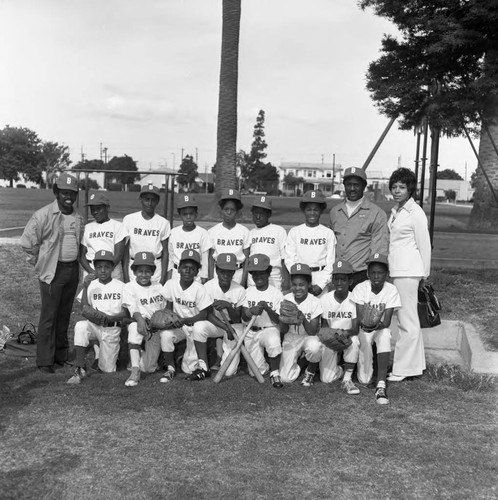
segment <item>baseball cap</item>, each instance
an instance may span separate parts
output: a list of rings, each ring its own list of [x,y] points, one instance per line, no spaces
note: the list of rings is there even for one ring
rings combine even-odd
[[[99,192],[95,193],[91,193],[86,204],[86,206],[94,206],[103,205],[110,206],[110,204],[109,199],[102,193]]]
[[[337,260],[333,265],[332,275],[341,274],[353,274],[354,272],[352,265],[347,261],[343,260]]]
[[[270,266],[270,260],[268,256],[263,254],[254,254],[249,257],[249,260],[247,268],[249,272],[256,271],[263,271],[267,270]]]
[[[151,183],[142,186],[139,197],[143,195],[143,194],[150,193],[157,195],[159,198],[160,196],[160,192],[159,188],[155,186]]]
[[[193,207],[198,208],[198,204],[195,198],[192,194],[187,194],[182,193],[177,195],[177,209],[179,209],[189,207]]]
[[[154,255],[150,252],[137,252],[135,255],[133,262],[132,268],[135,267],[142,265],[147,265],[153,267],[154,269],[156,268],[155,263],[155,259]]]
[[[325,206],[324,208],[326,208],[326,201],[325,197],[322,191],[318,190],[311,190],[304,193],[304,194],[301,199],[300,204],[300,208],[302,209],[305,204],[308,203],[315,203],[320,204]]]
[[[219,202],[219,206],[221,207],[223,206],[223,202],[227,200],[232,200],[236,201],[239,206],[239,210],[244,205],[242,204],[240,192],[238,190],[229,188],[231,189],[223,189],[221,193],[221,196]]]
[[[216,266],[223,270],[238,270],[238,265],[236,256],[232,253],[223,253],[219,254],[216,260]]]
[[[365,172],[362,168],[356,167],[351,167],[346,169],[345,170],[343,176],[343,181],[347,179],[345,178],[352,177],[356,177],[360,178],[366,182],[367,181],[367,177]]]
[[[381,263],[387,266],[388,267],[389,266],[388,262],[388,258],[385,254],[373,253],[369,258],[367,262],[368,266],[369,265],[373,263]]]
[[[184,261],[185,260],[191,260],[199,264],[200,266],[201,262],[201,259],[199,254],[196,250],[190,249],[188,249],[183,251],[181,255],[180,262]]]
[[[312,273],[310,267],[305,264],[297,263],[293,265],[292,265],[290,269],[290,275],[303,275],[312,276]]]
[[[55,183],[57,187],[61,190],[70,190],[78,192],[79,191],[78,187],[78,183],[77,178],[73,176],[66,173],[62,173],[57,179]]]
[[[100,250],[95,253],[95,255],[93,261],[103,260],[112,262],[114,261],[114,257],[113,253],[107,250]]]
[[[253,207],[258,207],[266,209],[270,211],[272,211],[272,203],[270,199],[265,195],[261,196],[260,196],[255,200],[253,201],[252,206]]]

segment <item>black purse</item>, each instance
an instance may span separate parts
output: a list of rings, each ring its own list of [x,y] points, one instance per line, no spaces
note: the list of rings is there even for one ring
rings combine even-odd
[[[421,328],[431,328],[441,324],[440,312],[441,308],[441,304],[435,293],[433,286],[430,284],[425,284],[418,290],[418,312]]]
[[[26,323],[22,329],[17,335],[15,334],[5,342],[4,349],[6,355],[18,357],[35,357],[37,349],[36,343],[37,341],[37,334],[36,327],[31,323]]]

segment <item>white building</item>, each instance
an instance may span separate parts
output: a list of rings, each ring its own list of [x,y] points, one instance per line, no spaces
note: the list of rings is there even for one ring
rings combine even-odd
[[[474,194],[474,190],[468,181],[462,180],[438,179],[436,186],[436,198],[439,202],[446,198],[445,192],[451,190],[456,193],[456,197],[455,201],[461,201],[466,202],[471,200]],[[427,200],[429,196],[429,177],[424,182],[424,200]],[[420,181],[418,187],[418,192],[420,192]]]
[[[321,190],[327,196],[331,196],[335,190],[342,190],[341,177],[342,167],[340,164],[324,163],[310,163],[282,162],[278,168],[280,176],[279,187],[283,194],[292,195],[297,194],[299,195],[308,190]],[[291,174],[295,177],[304,179],[295,187],[286,185],[284,178],[287,174]]]

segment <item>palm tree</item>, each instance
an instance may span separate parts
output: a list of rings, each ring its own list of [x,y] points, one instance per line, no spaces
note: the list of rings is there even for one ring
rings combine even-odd
[[[241,0],[223,0],[222,13],[223,22],[219,92],[219,99],[217,133],[216,175],[215,194],[219,200],[221,190],[227,188],[237,188],[236,167],[237,117],[238,66],[241,5]],[[217,215],[217,204],[213,204],[209,216],[213,217]]]

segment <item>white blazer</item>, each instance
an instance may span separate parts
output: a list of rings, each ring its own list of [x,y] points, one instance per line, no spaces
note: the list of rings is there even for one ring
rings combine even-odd
[[[389,264],[389,269],[391,277],[422,277],[426,278],[430,275],[431,253],[431,244],[429,235],[427,218],[422,208],[410,197],[398,213],[394,206],[388,221],[388,227],[390,234],[390,242],[388,258]]]

